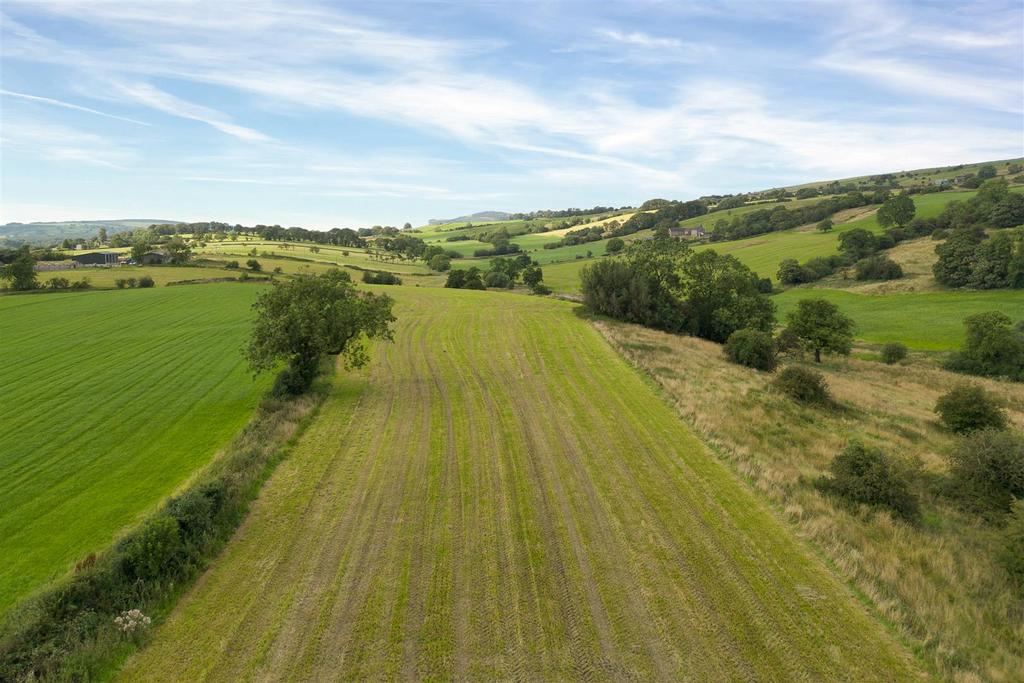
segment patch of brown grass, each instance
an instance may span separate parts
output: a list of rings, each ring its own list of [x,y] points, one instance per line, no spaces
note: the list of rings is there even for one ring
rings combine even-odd
[[[819,366],[841,407],[833,411],[798,406],[770,387],[770,375],[728,363],[717,344],[619,323],[598,322],[597,326],[615,347],[662,386],[683,417],[710,445],[790,522],[800,536],[810,541],[944,679],[959,681],[1020,681],[1024,666],[1024,604],[1012,590],[996,558],[1000,544],[998,529],[962,512],[940,494],[946,465],[943,454],[954,440],[936,421],[933,408],[939,395],[962,379],[918,359],[897,367],[858,359],[832,360]],[[848,508],[820,494],[811,483],[853,436],[878,446],[912,468],[924,515],[917,526],[894,519],[884,512]],[[1024,428],[1024,386],[971,378],[1004,399],[1015,427]]]

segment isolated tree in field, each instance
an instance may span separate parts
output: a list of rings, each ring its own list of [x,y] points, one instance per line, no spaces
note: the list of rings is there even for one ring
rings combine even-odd
[[[254,272],[258,272],[262,270],[262,267],[259,261],[255,259],[250,259],[245,263],[249,269]]]
[[[390,340],[392,336],[390,325],[395,319],[392,313],[393,300],[389,296],[358,292],[347,273],[336,269],[319,276],[301,276],[289,282],[279,283],[261,294],[254,306],[256,316],[249,344],[244,352],[253,371],[258,373],[271,369],[281,361],[287,365],[278,382],[279,389],[288,393],[300,393],[309,387],[318,369],[321,358],[326,355],[342,355],[347,367],[361,367],[368,360],[362,338],[378,338]]]
[[[442,272],[449,270],[451,265],[451,260],[445,253],[435,253],[430,259],[428,263],[430,269],[435,271]]]
[[[621,238],[615,237],[606,242],[606,253],[613,254],[620,252],[625,246],[625,242]]]
[[[834,225],[833,221],[829,218],[825,218],[817,224],[817,230],[824,233],[831,231],[833,229]]]
[[[36,260],[31,254],[27,245],[20,248],[18,254],[12,262],[0,269],[0,278],[11,280],[13,290],[28,291],[36,288],[37,284],[35,266]]]
[[[902,227],[908,224],[914,217],[916,210],[913,200],[907,195],[901,194],[888,198],[879,209],[877,213],[877,222],[884,228],[888,228],[894,225],[898,227]]]
[[[788,331],[804,348],[814,351],[815,362],[821,363],[821,352],[849,355],[852,345],[854,323],[849,317],[842,313],[835,304],[823,299],[805,299],[799,301],[796,310],[788,314]]]

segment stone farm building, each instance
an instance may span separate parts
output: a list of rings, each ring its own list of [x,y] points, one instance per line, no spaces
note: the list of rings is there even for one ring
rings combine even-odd
[[[677,238],[702,238],[706,236],[706,232],[702,224],[693,227],[671,228],[669,230],[670,237]]]

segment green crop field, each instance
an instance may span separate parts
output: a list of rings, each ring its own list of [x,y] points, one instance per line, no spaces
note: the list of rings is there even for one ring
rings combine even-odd
[[[671,680],[913,680],[919,676],[912,658],[834,575],[761,501],[690,434],[675,411],[567,302],[511,294],[403,287],[386,290],[398,298],[395,342],[374,346],[371,366],[357,374],[339,374],[324,407],[268,481],[242,530],[120,675],[123,680],[285,680],[358,679],[481,680],[650,679]]]
[[[239,430],[266,389],[267,380],[253,381],[239,352],[247,333],[251,304],[262,285],[224,284],[165,288],[10,296],[0,297],[0,353],[5,360],[0,370],[0,519],[0,612],[92,552],[100,550],[187,480]]]
[[[797,300],[808,298],[822,298],[833,302],[856,322],[856,338],[873,343],[899,341],[914,349],[939,351],[957,349],[964,341],[963,321],[966,316],[980,312],[996,310],[1006,313],[1016,322],[1024,319],[1024,290],[914,292],[879,295],[858,294],[839,290],[795,288],[773,297],[778,309],[778,320],[783,323],[787,312],[795,308]]]

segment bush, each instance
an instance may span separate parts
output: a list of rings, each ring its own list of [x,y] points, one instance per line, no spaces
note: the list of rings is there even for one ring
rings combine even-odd
[[[966,503],[968,507],[977,511],[1006,513],[1010,511],[1015,499],[1024,497],[1024,436],[1017,432],[990,428],[972,432],[960,439],[949,454],[953,493]]]
[[[552,292],[551,288],[542,282],[537,282],[531,286],[531,290],[533,294],[538,295],[548,295]]]
[[[1024,592],[1024,500],[1014,501],[1011,515],[1004,532],[1004,547],[1000,558],[1009,575],[1020,591]]]
[[[239,267],[239,262],[236,260],[231,260],[233,261],[228,261],[225,265],[226,270],[227,269],[238,269]]]
[[[245,263],[249,269],[254,272],[258,272],[262,270],[262,267],[258,260],[254,259],[250,259]]]
[[[134,288],[138,286],[138,281],[133,277],[129,277],[126,282],[128,287],[130,288]]]
[[[118,278],[120,279],[115,279],[115,287],[119,289],[123,289],[125,288],[127,284],[127,280],[122,278]]]
[[[797,366],[789,366],[782,370],[773,382],[774,386],[795,401],[806,404],[826,405],[831,402],[831,396],[825,378],[821,373],[805,368]]]
[[[151,276],[146,275],[138,278],[138,287],[143,288],[150,288],[155,286],[155,282]]]
[[[940,417],[941,422],[953,432],[962,434],[981,429],[991,428],[1002,429],[1006,424],[1006,419],[997,399],[979,386],[968,384],[959,384],[938,399],[934,410]]]
[[[903,277],[903,272],[901,266],[884,255],[875,255],[858,261],[855,267],[857,280],[889,280],[898,279]]]
[[[621,238],[615,237],[609,240],[606,244],[606,253],[610,254],[614,254],[620,252],[625,246],[625,242]]]
[[[50,289],[55,290],[68,289],[71,284],[67,278],[61,277],[55,277],[50,280],[47,284]]]
[[[729,337],[724,347],[724,352],[731,361],[738,364],[764,371],[773,371],[777,364],[775,344],[770,334],[760,330],[750,329],[742,329],[732,333]]]
[[[906,358],[908,352],[907,348],[904,344],[896,342],[891,342],[886,344],[882,347],[881,354],[883,361],[887,364],[894,364]]]
[[[169,569],[177,566],[178,554],[183,550],[177,520],[167,515],[160,515],[147,521],[140,532],[129,539],[123,548],[123,567],[127,575],[139,579],[149,581],[162,577]]]
[[[388,285],[402,285],[402,279],[393,273],[385,271],[363,271],[362,277],[362,281],[369,284]]]
[[[854,440],[849,443],[833,460],[829,467],[831,477],[818,480],[818,487],[824,491],[841,497],[851,502],[886,508],[895,512],[898,516],[908,520],[916,519],[919,513],[917,498],[910,490],[905,476],[894,467],[883,451]]]

